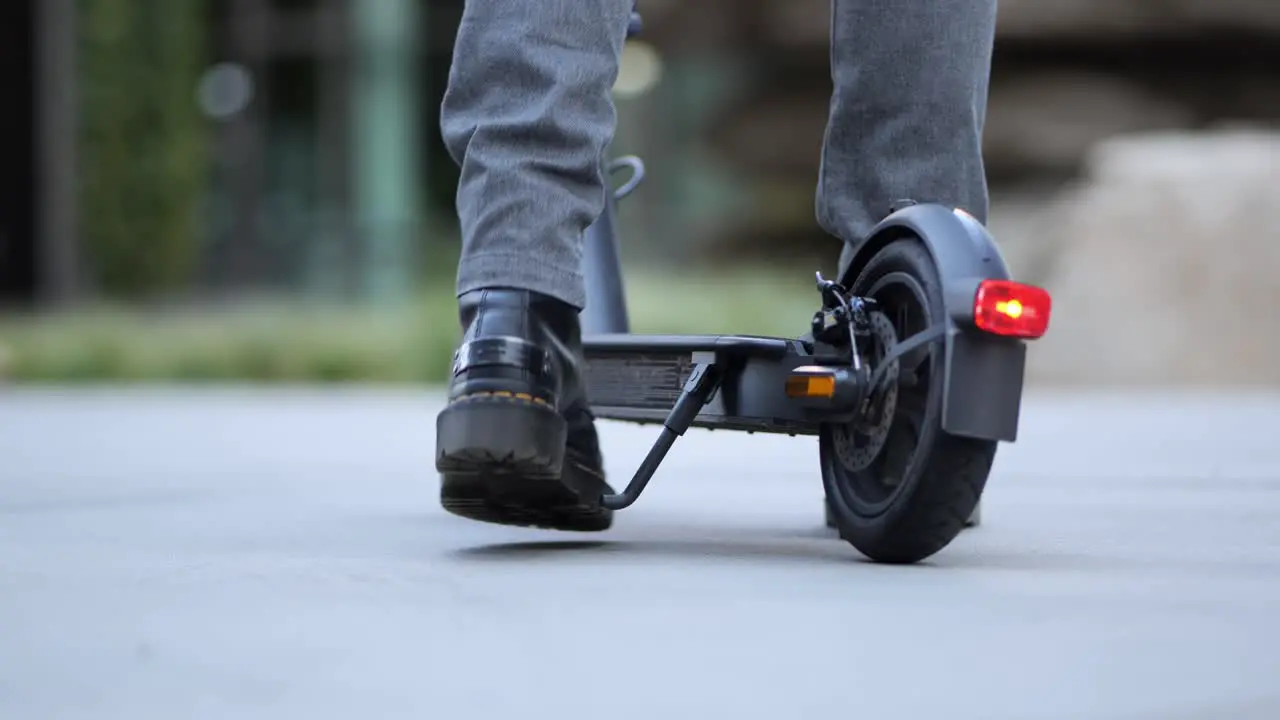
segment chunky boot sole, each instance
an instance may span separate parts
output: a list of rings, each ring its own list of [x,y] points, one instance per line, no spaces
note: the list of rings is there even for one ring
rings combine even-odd
[[[466,519],[504,525],[588,532],[608,529],[613,521],[611,511],[582,501],[572,488],[604,487],[603,479],[566,455],[567,424],[562,416],[548,404],[512,394],[475,395],[456,400],[438,416],[436,466],[442,476],[441,503],[446,511]]]
[[[509,393],[486,393],[463,397],[452,402],[437,418],[437,440],[436,467],[441,473],[472,472],[489,469],[517,474],[532,479],[558,479],[562,468],[567,438],[567,423],[559,413],[547,403]]]

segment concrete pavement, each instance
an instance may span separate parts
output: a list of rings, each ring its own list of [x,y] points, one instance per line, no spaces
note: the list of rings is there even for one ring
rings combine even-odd
[[[984,504],[984,523],[922,567],[872,566],[821,528],[821,492],[814,440],[692,431],[678,444],[643,498],[602,537],[571,536],[470,524],[439,511],[431,462],[436,394],[373,390],[0,390],[0,717],[17,719],[482,718],[956,718],[1033,720],[1039,718],[1280,718],[1280,395],[1031,394],[1019,444],[1003,446]],[[610,424],[604,434],[610,472],[622,483],[641,459],[655,430]]]

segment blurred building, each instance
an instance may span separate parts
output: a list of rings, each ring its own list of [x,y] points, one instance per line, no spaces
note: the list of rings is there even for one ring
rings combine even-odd
[[[122,195],[104,165],[162,163],[165,156],[201,158],[199,218],[189,226],[194,258],[188,283],[200,294],[280,289],[329,294],[389,295],[402,292],[425,261],[422,237],[436,231],[432,222],[452,200],[453,166],[442,156],[434,120],[462,0],[16,0],[0,4],[0,78],[13,99],[0,122],[0,298],[9,302],[70,300],[95,293],[102,273],[93,258],[93,237]],[[177,13],[199,33],[180,73],[163,66],[137,68],[138,64],[174,62]],[[102,57],[123,57],[136,55],[131,75],[102,69]],[[127,210],[141,232],[155,229],[143,222],[146,197]],[[119,173],[141,183],[149,181],[127,167]],[[169,107],[159,107],[158,93],[170,93]],[[168,176],[158,173],[150,182],[162,187]],[[174,127],[187,122],[186,136]]]
[[[202,102],[217,121],[216,199],[230,225],[215,228],[203,266],[206,281],[219,286],[262,285],[333,295],[387,296],[405,293],[432,258],[423,252],[433,240],[449,234],[446,209],[453,201],[454,168],[442,152],[435,117],[448,69],[453,36],[462,7],[462,0],[219,0],[213,17],[215,62],[202,80]]]
[[[138,283],[204,297],[268,291],[343,297],[396,297],[428,273],[447,278],[457,242],[451,212],[456,172],[440,145],[436,117],[463,0],[10,0],[0,5],[0,75],[15,101],[0,120],[0,299],[56,301]],[[828,94],[828,0],[641,0],[647,32],[626,57],[618,91],[620,127],[615,151],[645,156],[649,180],[621,209],[625,254],[668,263],[718,258],[778,260],[832,256],[831,242],[814,223],[812,194]],[[1003,218],[1011,196],[1036,207],[1078,176],[1094,146],[1113,136],[1162,130],[1195,133],[1225,122],[1280,125],[1280,3],[1251,0],[1003,0],[985,150]],[[127,74],[100,66],[132,57]],[[129,278],[133,265],[151,274]],[[166,159],[191,161],[175,169]]]

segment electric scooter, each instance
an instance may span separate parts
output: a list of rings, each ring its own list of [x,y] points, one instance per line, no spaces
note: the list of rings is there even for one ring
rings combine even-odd
[[[631,176],[607,197],[603,214],[586,232],[584,259],[588,300],[582,313],[588,394],[596,418],[662,426],[654,445],[623,491],[600,498],[601,505],[620,511],[636,502],[676,440],[691,428],[817,436],[828,525],[862,554],[877,563],[918,563],[943,549],[978,518],[980,501],[1000,442],[1016,441],[1028,343],[1046,334],[1052,301],[1046,290],[1014,281],[995,242],[983,225],[962,209],[905,200],[895,203],[868,236],[845,248],[835,278],[815,277],[818,307],[800,336],[789,338],[728,335],[631,335],[616,230],[616,205],[642,184],[645,166],[638,157],[612,159],[604,169],[609,178],[628,170]],[[641,20],[633,11],[628,38],[640,33]]]

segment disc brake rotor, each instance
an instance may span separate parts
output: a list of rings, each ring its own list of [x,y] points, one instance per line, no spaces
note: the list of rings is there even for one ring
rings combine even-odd
[[[895,359],[885,372],[883,381],[875,388],[870,388],[858,418],[852,422],[836,427],[833,434],[836,453],[842,465],[849,470],[858,471],[865,469],[879,456],[885,446],[897,407],[900,359]],[[860,341],[871,350],[863,355],[863,360],[874,372],[880,361],[897,343],[897,334],[892,322],[882,313],[874,312],[870,314],[870,335]]]

